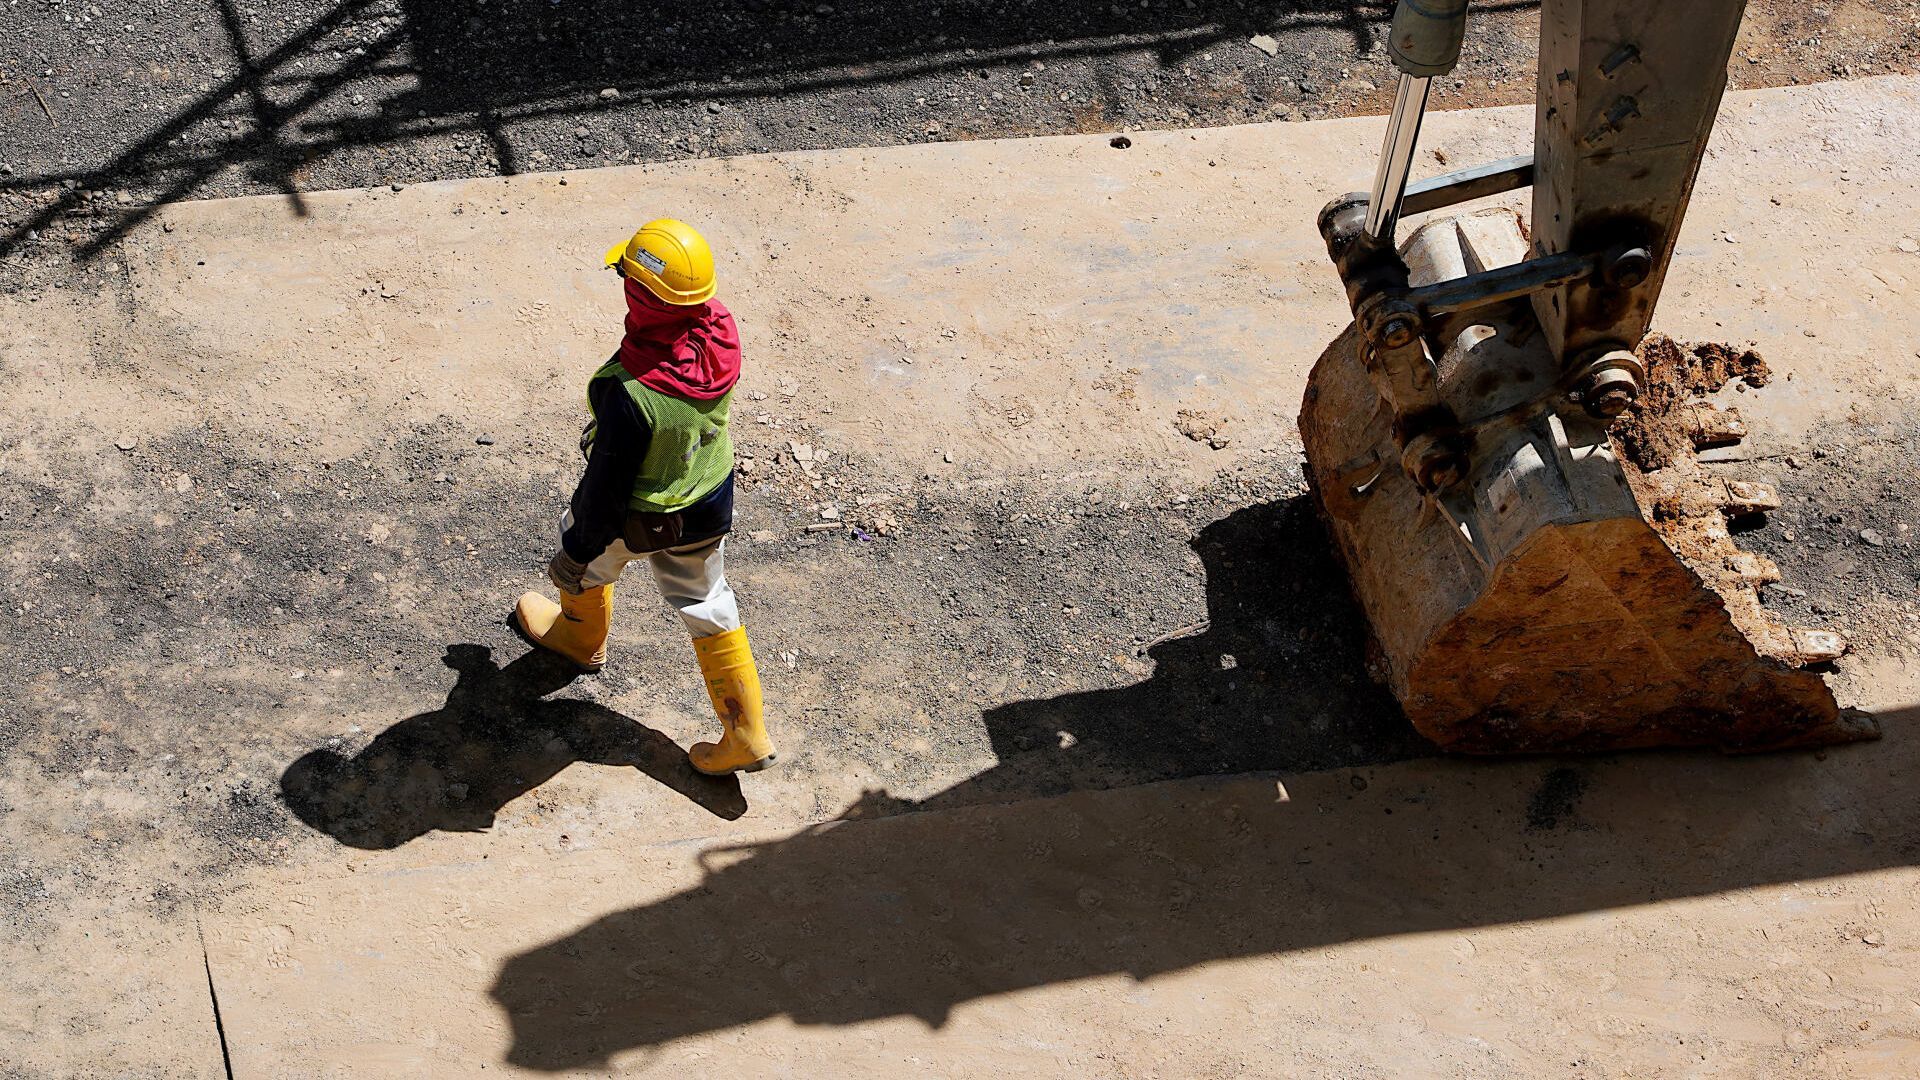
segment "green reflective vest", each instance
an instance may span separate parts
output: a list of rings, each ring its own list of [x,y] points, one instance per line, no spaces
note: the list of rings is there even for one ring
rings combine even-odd
[[[690,401],[647,388],[624,369],[616,357],[594,373],[593,381],[605,378],[618,379],[652,432],[629,502],[631,510],[666,513],[684,510],[718,488],[732,471],[734,460],[728,422],[732,391],[712,401]],[[589,407],[591,411],[592,381],[589,383]]]

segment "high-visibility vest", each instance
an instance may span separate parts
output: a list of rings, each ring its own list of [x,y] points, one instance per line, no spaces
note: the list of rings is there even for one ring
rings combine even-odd
[[[641,384],[614,358],[596,372],[589,384],[589,407],[592,411],[592,382],[605,378],[618,379],[652,432],[629,502],[629,509],[667,514],[685,509],[720,487],[734,467],[733,447],[728,424],[732,391],[712,401],[693,401],[662,393]],[[585,445],[590,449],[591,431]]]

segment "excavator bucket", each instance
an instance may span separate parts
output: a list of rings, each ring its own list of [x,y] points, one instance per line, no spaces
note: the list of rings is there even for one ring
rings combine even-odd
[[[1743,419],[1699,400],[1733,377],[1764,383],[1761,358],[1711,346],[1688,350],[1648,331],[1725,83],[1745,0],[1542,0],[1534,152],[1408,184],[1430,85],[1457,62],[1467,16],[1467,0],[1401,0],[1387,48],[1401,74],[1371,190],[1334,198],[1317,223],[1356,319],[1310,373],[1300,423],[1312,486],[1378,646],[1375,667],[1421,732],[1443,748],[1477,754],[1699,745],[1739,752],[1840,742],[1875,736],[1871,718],[1842,711],[1813,664],[1837,658],[1845,647],[1835,634],[1782,627],[1761,606],[1756,589],[1779,575],[1772,563],[1736,547],[1726,519],[1765,512],[1777,499],[1766,485],[1713,473],[1693,450],[1742,438]],[[1397,220],[1530,187],[1531,228],[1506,208],[1431,220],[1398,245]]]
[[[1529,304],[1520,301],[1426,323],[1439,409],[1475,420],[1464,478],[1423,491],[1403,465],[1405,438],[1396,438],[1394,410],[1379,391],[1363,333],[1351,326],[1321,356],[1308,381],[1300,422],[1312,488],[1378,644],[1374,666],[1418,730],[1444,749],[1477,754],[1688,746],[1748,751],[1849,741],[1875,735],[1870,718],[1842,711],[1812,663],[1834,659],[1844,646],[1834,635],[1781,627],[1762,609],[1755,590],[1778,570],[1734,545],[1726,519],[1769,509],[1774,497],[1766,486],[1725,479],[1696,460],[1694,448],[1735,441],[1745,432],[1739,417],[1694,399],[1717,378],[1765,379],[1760,359],[1707,348],[1692,353],[1654,334],[1635,352],[1644,373],[1634,404],[1619,418],[1598,416],[1556,391],[1568,378]],[[1411,289],[1516,265],[1530,254],[1518,215],[1497,210],[1427,223],[1399,248]]]

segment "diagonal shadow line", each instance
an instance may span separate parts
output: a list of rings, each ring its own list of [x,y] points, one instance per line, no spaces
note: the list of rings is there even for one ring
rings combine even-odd
[[[803,92],[842,89],[921,74],[936,74],[998,62],[1044,57],[1050,59],[1085,57],[1154,42],[1104,40],[1035,52],[1030,46],[1011,46],[998,53],[970,57],[955,55],[936,63],[899,62],[857,75],[821,75],[798,81],[774,71],[760,81],[643,83],[616,84],[625,95],[664,98],[696,96],[721,99],[735,99],[776,92]],[[446,126],[447,113],[434,118],[434,125],[378,122],[355,118],[299,127],[303,133],[331,133],[331,137],[300,144],[300,150],[318,153],[433,134],[487,132],[487,117],[507,121],[535,120],[582,111],[576,104],[557,103],[499,110],[464,110],[474,119],[461,126]],[[166,150],[165,140],[218,109],[216,104],[197,113],[183,125],[169,124],[152,138],[114,162],[97,169],[49,173],[0,181],[0,191],[25,189],[72,180],[88,187],[129,171],[134,160]],[[165,163],[164,168],[194,168],[215,157],[224,165],[236,162],[229,153],[237,144],[226,144],[206,157]],[[337,72],[296,80],[300,85],[337,87]],[[37,229],[72,205],[70,200],[22,227]],[[1289,26],[1288,30],[1337,25],[1330,21],[1317,21]],[[1194,42],[1195,50],[1213,44],[1218,34]],[[633,112],[645,107],[637,105],[596,111]],[[584,89],[584,85],[555,91],[553,96]],[[390,101],[402,101],[417,90],[395,95]],[[11,249],[0,247],[0,256]]]
[[[196,164],[187,176],[178,181],[157,199],[127,212],[116,222],[77,250],[82,260],[91,259],[157,212],[166,203],[182,198],[223,167],[247,159],[239,154],[210,155]],[[358,76],[360,68],[402,44],[395,34],[364,45],[366,53],[338,70],[327,80],[319,82],[283,109],[284,115],[290,120],[327,97],[335,90]],[[233,149],[253,149],[257,154],[259,148],[276,144],[274,130],[257,129],[236,145]],[[0,245],[0,256],[8,250]]]
[[[159,205],[185,197],[222,167],[251,160],[257,164],[295,150],[312,159],[348,147],[390,144],[426,133],[480,132],[490,141],[506,175],[520,171],[503,124],[582,112],[579,104],[552,100],[584,87],[558,88],[522,107],[473,109],[466,124],[448,127],[444,113],[433,126],[352,119],[331,123],[298,125],[297,131],[326,136],[290,147],[281,137],[299,116],[350,79],[377,71],[418,73],[407,64],[384,66],[377,61],[401,44],[399,29],[367,45],[367,54],[328,74],[284,82],[309,87],[291,106],[275,106],[264,90],[273,72],[376,1],[350,0],[255,62],[247,53],[243,33],[229,0],[220,0],[222,14],[243,70],[105,166],[91,170],[47,174],[0,183],[0,191],[72,182],[84,189],[120,179],[184,170],[186,174],[151,202],[128,212],[107,231],[76,250],[80,258],[89,260],[156,212]],[[1069,59],[1145,47],[1194,52],[1222,42],[1239,30],[1218,25],[1196,30],[1149,35],[1119,35],[1039,49],[1032,45],[1012,45],[967,56],[956,53],[936,62],[908,60],[872,66],[850,58],[843,63],[862,66],[859,73],[831,73],[798,78],[775,69],[724,84],[688,80],[672,83],[629,83],[620,87],[629,96],[739,99],[760,94],[829,91],[1030,58]],[[171,139],[220,110],[243,92],[252,98],[256,127],[247,137],[197,159],[159,161]],[[16,250],[26,235],[73,211],[81,202],[78,187],[0,238],[0,258]],[[1284,33],[1317,28],[1351,28],[1363,38],[1369,25],[1387,17],[1363,14],[1359,4],[1342,15],[1289,18],[1272,29]],[[1508,0],[1481,7],[1488,13],[1536,8],[1540,0]],[[298,204],[299,191],[291,169],[281,167],[271,172]],[[395,94],[388,102],[405,101],[419,90]]]
[[[100,181],[125,174],[142,172],[137,167],[141,160],[165,149],[168,142],[215,113],[246,88],[248,73],[240,72],[168,120],[103,167],[80,174],[47,178],[56,181],[88,179]],[[256,67],[274,70],[339,28],[378,0],[348,0],[328,12],[307,29],[268,52]],[[27,233],[41,229],[79,205],[78,189],[65,195],[11,231],[0,235],[0,259],[17,249]],[[89,258],[100,249],[96,245],[82,257]]]
[[[471,121],[461,126],[392,125],[374,121],[352,120],[300,128],[307,132],[332,132],[331,137],[300,144],[300,150],[314,157],[347,147],[380,145],[427,133],[484,132],[492,140],[506,174],[517,171],[500,120],[534,120],[581,111],[573,104],[558,104],[508,111],[476,110]],[[168,164],[164,169],[185,169],[188,173],[147,204],[124,213],[120,221],[76,251],[83,260],[92,258],[158,211],[160,205],[183,198],[222,168],[251,158],[239,152],[270,142],[267,129],[259,128],[244,138],[197,159]],[[128,175],[139,175],[138,159],[162,152],[173,134],[218,110],[211,100],[195,109],[193,120],[171,122],[113,163],[99,169],[0,183],[0,190],[19,189],[72,180],[86,188]],[[347,67],[309,81],[309,89],[293,105],[277,110],[290,121],[360,72],[361,67],[397,44],[392,34],[367,46],[368,54]],[[736,98],[772,89],[770,85],[732,83],[711,87],[692,82],[633,89],[632,93],[660,97],[696,94],[707,97]],[[41,229],[78,206],[81,198],[72,192],[0,238],[0,258],[12,253],[27,233]],[[789,93],[869,85],[879,79],[864,75],[818,78],[782,86]],[[977,66],[980,58],[955,57],[945,63],[915,68],[914,73],[930,73]],[[1084,49],[1062,49],[1047,56],[1099,55],[1104,46],[1090,46]],[[242,88],[236,85],[224,88],[222,102]],[[152,168],[143,171],[149,176],[164,170]],[[391,100],[405,100],[405,93]]]
[[[263,80],[263,85],[270,89],[292,88],[308,84],[323,75],[312,75],[296,71],[285,73],[269,73]],[[411,78],[418,74],[417,68],[408,61],[387,66],[376,66],[365,73],[371,78]]]
[[[823,75],[797,81],[776,70],[756,82],[743,82],[737,75],[732,83],[689,80],[671,83],[614,83],[626,96],[739,98],[768,93],[840,89],[919,74],[934,74],[996,62],[1041,58],[1095,56],[1110,51],[1154,42],[1104,40],[1035,52],[1028,46],[1011,46],[1001,52],[970,57],[955,55],[936,63],[916,65],[906,62],[879,65],[877,77],[872,66],[861,75]],[[218,112],[243,87],[235,80],[219,89],[110,163],[95,169],[43,173],[0,181],[0,190],[23,190],[71,180],[97,183],[129,170],[137,160],[171,149],[164,144],[188,127]],[[466,127],[396,127],[387,129],[391,138],[405,138],[428,133],[469,132],[483,130],[478,118],[489,111],[511,121],[584,111],[576,104],[556,103],[524,109],[450,110],[435,119],[464,113],[477,119]],[[355,118],[324,125],[306,125],[302,131],[378,134],[381,126]],[[332,79],[333,73],[269,83],[273,85],[314,85]],[[345,138],[302,145],[302,149],[332,149],[356,144]],[[418,74],[413,66],[374,69],[360,74]],[[588,83],[554,89],[547,98],[585,91]],[[595,111],[629,112],[645,107],[637,105]],[[419,94],[416,90],[395,95],[390,101],[400,101]],[[276,55],[260,65],[263,69],[288,58]],[[842,66],[854,66],[858,61],[849,60]],[[1312,25],[1332,26],[1331,21]]]
[[[228,35],[233,53],[238,63],[253,110],[256,131],[277,133],[284,121],[283,114],[275,107],[265,91],[263,74],[254,61],[240,20],[230,0],[217,0],[217,6],[222,24]],[[301,217],[308,216],[308,210],[294,180],[292,170],[281,165],[271,171],[291,200],[296,214]],[[266,154],[266,163],[274,163],[281,155]],[[271,141],[277,146],[280,140],[275,136]]]
[[[791,1027],[849,1026],[910,1015],[939,1028],[963,1005],[1041,987],[1119,975],[1140,982],[1222,961],[1293,954],[1354,942],[1513,925],[1796,882],[1907,868],[1920,862],[1920,816],[1909,801],[1857,797],[1911,771],[1915,749],[1908,739],[1821,753],[1726,757],[1700,752],[1436,762],[1394,769],[1390,784],[1370,792],[1362,772],[1289,769],[1093,793],[1072,761],[1088,744],[1036,750],[1067,783],[1044,801],[1027,801],[985,773],[921,801],[868,792],[841,817],[862,828],[812,827],[783,838],[701,853],[702,879],[638,907],[608,914],[504,961],[491,993],[513,1030],[507,1063],[542,1072],[607,1068],[614,1055],[778,1018]],[[1157,670],[1147,683],[998,705],[985,715],[989,728],[1085,730],[1122,714],[1173,725],[1170,744],[1203,738],[1232,721]],[[1219,624],[1181,648],[1191,662],[1220,654]],[[1920,706],[1882,711],[1890,730],[1920,722]]]

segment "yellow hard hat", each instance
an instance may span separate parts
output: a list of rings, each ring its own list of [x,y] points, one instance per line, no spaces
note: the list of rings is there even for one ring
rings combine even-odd
[[[630,239],[608,250],[604,265],[619,268],[624,275],[638,281],[665,303],[684,306],[700,304],[712,298],[718,288],[710,246],[694,228],[676,219],[662,218],[645,223]]]

